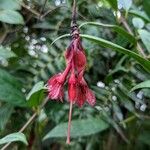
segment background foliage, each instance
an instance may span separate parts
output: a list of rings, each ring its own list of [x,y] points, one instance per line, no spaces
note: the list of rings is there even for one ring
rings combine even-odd
[[[97,101],[96,105],[92,108],[86,104],[80,109],[74,105],[72,127],[71,131],[72,141],[70,146],[65,145],[65,141],[69,106],[67,100],[67,93],[66,91],[64,103],[60,103],[55,101],[48,101],[45,105],[46,95],[46,83],[49,77],[63,70],[65,66],[64,51],[69,43],[70,39],[69,35],[70,31],[71,12],[72,0],[66,0],[0,0],[0,97],[0,143],[2,148],[3,143],[14,142],[8,149],[17,149],[21,150],[28,149],[38,150],[61,149],[76,149],[80,150],[84,149],[89,150],[97,149],[108,150],[144,150],[150,149],[150,105],[149,101],[150,97],[150,26],[150,0],[144,0],[82,0],[78,1],[78,22],[88,62],[85,77],[89,85],[95,93]],[[30,118],[31,116],[33,120],[25,129],[21,128]],[[54,40],[55,42],[51,45]]]

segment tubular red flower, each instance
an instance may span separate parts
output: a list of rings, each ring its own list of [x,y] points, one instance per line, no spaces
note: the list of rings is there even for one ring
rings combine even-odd
[[[51,99],[60,99],[58,100],[63,101],[64,92],[63,91],[63,86],[68,75],[70,69],[70,65],[68,65],[63,73],[58,73],[60,74],[55,75],[48,80],[48,87],[47,85],[48,89],[48,93],[49,91],[48,97]]]
[[[68,63],[72,61],[73,61],[74,65],[74,69],[76,70],[79,75],[81,71],[85,70],[86,63],[86,59],[84,51],[81,45],[80,38],[80,37],[77,38],[72,40],[71,44],[69,46],[66,51],[65,55],[67,62]]]
[[[48,85],[48,93],[49,91],[48,97],[51,99],[60,99],[62,102],[63,94],[63,90],[62,86],[63,86],[61,81],[60,80],[61,74],[61,73],[54,76],[50,79],[49,78]]]
[[[72,72],[70,77],[68,81],[68,89],[69,101],[75,102],[76,98],[77,86],[77,80],[74,73]]]
[[[84,73],[86,65],[86,58],[84,50],[81,43],[78,30],[76,29],[73,34],[71,43],[70,44],[65,53],[66,63],[67,66],[64,72],[56,75],[49,79],[48,84],[48,86],[49,98],[54,99],[60,99],[62,102],[64,93],[63,90],[63,86],[68,76],[70,75],[69,79],[68,80],[68,94],[70,105],[69,117],[68,126],[67,139],[66,143],[69,144],[70,144],[70,130],[71,126],[72,110],[72,106],[75,102],[79,107],[82,107],[86,100],[89,104],[89,105],[94,106],[96,102],[95,96],[93,92],[89,88],[85,80],[84,79]],[[71,72],[70,74],[68,73]]]
[[[63,90],[63,86],[68,76],[70,75],[70,77],[68,79],[68,93],[70,105],[69,113],[68,130],[67,135],[67,139],[66,143],[69,144],[70,144],[70,133],[71,125],[72,111],[72,107],[75,102],[79,107],[82,107],[86,100],[91,106],[94,106],[96,101],[94,93],[90,90],[85,80],[84,79],[84,73],[86,66],[86,59],[85,52],[82,46],[81,40],[79,35],[79,31],[76,22],[76,0],[74,0],[73,6],[73,10],[71,26],[71,32],[72,40],[65,53],[66,65],[67,65],[65,71],[56,75],[49,79],[48,84],[48,89],[49,95],[48,93],[49,98],[54,99],[59,99],[62,101],[64,93]]]
[[[89,88],[85,80],[84,79],[83,77],[81,81],[79,81],[78,86],[77,90],[78,88],[77,98],[76,96],[77,101],[76,101],[79,107],[82,107],[85,101],[87,100],[88,103],[92,106],[94,106],[96,102],[95,95],[94,94]]]
[[[89,104],[89,105],[94,106],[96,102],[96,99],[94,93],[92,92],[93,91],[88,88],[86,92],[86,99]]]

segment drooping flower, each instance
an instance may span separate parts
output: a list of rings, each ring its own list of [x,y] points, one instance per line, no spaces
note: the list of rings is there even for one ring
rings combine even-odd
[[[68,80],[68,96],[70,104],[69,119],[68,124],[67,143],[68,145],[70,142],[70,132],[71,124],[72,110],[72,106],[73,104],[77,104],[81,108],[86,101],[90,104],[88,105],[94,106],[96,102],[95,96],[93,92],[89,88],[84,78],[84,73],[86,66],[86,58],[84,50],[82,46],[81,41],[79,34],[79,32],[76,26],[75,25],[73,31],[72,36],[72,40],[70,44],[65,53],[66,64],[66,68],[64,72],[53,76],[53,77],[49,79],[48,84],[48,90],[49,94],[48,95],[50,99],[61,99],[59,100],[63,101],[63,94],[64,96],[63,88],[65,81]]]
[[[49,79],[48,84],[48,93],[49,91],[48,97],[51,99],[60,99],[62,102],[63,98],[63,81],[62,83],[61,78],[62,74],[60,73],[56,75]]]
[[[70,65],[68,65],[63,73],[60,73],[55,75],[49,79],[47,84],[48,90],[48,97],[51,99],[60,99],[58,100],[63,101],[64,92],[63,91],[63,86],[68,75],[70,69]]]
[[[86,58],[84,50],[81,44],[81,41],[79,35],[78,36],[76,35],[75,39],[74,37],[66,51],[65,55],[67,63],[73,62],[72,63],[74,66],[73,70],[74,68],[78,73],[79,74],[80,72],[85,70],[86,62]]]
[[[95,96],[93,92],[91,91],[93,90],[90,90],[85,80],[84,79],[83,77],[81,81],[79,81],[78,86],[78,92],[77,96],[76,100],[77,98],[77,103],[79,107],[82,107],[85,101],[86,101],[92,106],[94,106],[96,102]]]

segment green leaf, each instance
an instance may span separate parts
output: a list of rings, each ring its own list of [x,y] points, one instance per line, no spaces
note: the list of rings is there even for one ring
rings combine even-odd
[[[45,82],[41,81],[39,82],[33,86],[32,90],[31,90],[27,96],[27,99],[26,97],[29,106],[35,106],[39,105],[40,101],[42,100],[44,95],[44,91],[45,87],[44,88],[44,83]]]
[[[0,130],[3,130],[4,129],[6,124],[10,117],[13,111],[13,107],[14,108],[11,104],[6,104],[0,107]]]
[[[131,89],[131,92],[138,89],[145,88],[150,88],[150,80],[146,80],[148,81],[145,81],[141,83],[138,84]]]
[[[148,16],[150,16],[150,9],[149,11],[150,5],[150,0],[144,0],[143,3],[143,5],[144,9]]]
[[[118,7],[117,0],[107,0],[109,4],[110,4],[113,9],[117,11]]]
[[[123,106],[128,110],[134,113],[135,113],[135,109],[131,101],[129,100],[130,98],[126,95],[119,89],[118,89],[114,92],[119,99]]]
[[[149,145],[150,145],[149,138],[150,140],[150,134],[148,130],[147,132],[145,131],[143,132],[141,132],[143,133],[139,135],[138,140],[143,143]]]
[[[105,40],[104,39],[89,35],[81,34],[80,36],[89,40],[95,42],[104,47],[110,48],[115,51],[125,54],[133,58],[138,62],[140,62],[138,63],[149,72],[150,72],[150,61],[146,59],[145,59],[136,53],[127,49],[124,48],[120,46],[109,41]]]
[[[121,5],[127,12],[129,10],[132,4],[132,0],[120,0],[118,1],[119,5]]]
[[[142,57],[136,53],[125,48],[121,47],[121,46],[106,40],[104,40],[104,39],[89,35],[84,34],[80,34],[80,36],[91,41],[95,42],[104,47],[110,48],[115,51],[125,54],[133,58],[138,62],[139,62],[140,65],[144,67],[143,68],[149,72],[150,72],[150,61]],[[51,43],[51,45],[55,43],[58,40],[62,38],[69,37],[70,35],[71,34],[67,34],[60,36]]]
[[[94,118],[89,118],[91,119],[76,120],[72,121],[71,128],[71,137],[76,138],[74,137],[88,136],[94,134],[95,134],[104,130],[108,128],[109,127],[107,123],[100,119]],[[68,123],[64,123],[60,124],[55,127],[45,136],[43,140],[45,140],[49,138],[67,137],[66,136]]]
[[[139,36],[140,34],[141,39],[148,51],[150,54],[150,32],[147,31],[143,29],[139,29],[141,30],[138,30]]]
[[[116,130],[119,135],[120,133],[120,136],[125,140],[123,141],[129,142],[128,139],[127,139],[119,125],[113,120],[111,116],[110,117],[104,109],[103,107],[102,115],[104,119],[105,120],[114,127],[115,131]]]
[[[136,42],[136,41],[135,37],[128,33],[127,31],[120,27],[116,25],[105,24],[98,22],[86,22],[82,24],[81,24],[79,28],[80,28],[85,25],[91,25],[105,27],[110,28],[117,32],[119,34],[126,38],[128,41],[133,43],[134,45]]]
[[[18,141],[22,142],[27,145],[28,145],[25,135],[23,133],[15,132],[17,133],[13,133],[6,136],[0,139],[0,145],[11,142],[15,142]]]
[[[7,72],[1,69],[0,70],[0,101],[8,102],[9,103],[16,106],[26,106],[26,103],[25,98],[22,92],[21,91],[22,86],[21,85],[14,77]]]
[[[144,11],[134,10],[130,10],[129,13],[135,16],[139,17],[147,22],[150,22],[150,19]]]
[[[62,35],[55,39],[51,44],[52,45],[57,41],[60,39],[67,37],[70,37],[70,34],[66,34]]]
[[[16,54],[8,48],[4,48],[3,46],[0,46],[0,59],[8,59],[12,57],[16,57]]]
[[[10,10],[20,10],[21,7],[18,1],[19,0],[0,0],[0,9],[4,9],[7,10],[5,9]]]
[[[114,113],[119,120],[120,121],[124,120],[123,119],[123,115],[119,106],[120,105],[118,105],[114,102],[112,102],[113,109]]]
[[[105,79],[107,82],[111,82],[112,78],[112,75],[118,72],[123,71],[121,72],[126,72],[127,74],[128,71],[129,70],[124,67],[126,66],[123,66],[123,62],[127,59],[127,56],[123,56],[125,57],[122,57],[116,65],[114,69],[110,71],[108,75],[107,75]]]
[[[19,12],[12,10],[0,10],[0,21],[11,24],[24,24],[24,21],[22,16]]]
[[[144,21],[140,18],[136,17],[132,19],[132,22],[135,28],[140,29],[142,29],[144,26]]]

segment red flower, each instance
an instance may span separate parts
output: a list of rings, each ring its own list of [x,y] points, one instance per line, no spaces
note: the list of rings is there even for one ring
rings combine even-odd
[[[69,75],[69,71],[71,70],[71,74],[68,81],[68,91],[69,101],[75,103],[77,103],[79,107],[82,107],[85,101],[86,101],[92,106],[94,106],[95,102],[96,101],[95,96],[91,90],[89,88],[83,76],[84,74],[86,63],[86,58],[84,50],[82,46],[81,41],[79,35],[77,35],[72,39],[71,43],[67,49],[65,54],[66,62],[67,66],[64,72],[56,75],[49,79],[48,84],[48,86],[49,98],[54,99],[59,99],[62,101],[64,93],[63,90],[63,86],[68,75]]]
[[[82,107],[85,101],[86,101],[92,106],[94,106],[96,102],[95,95],[94,94],[89,88],[85,80],[84,79],[83,77],[81,81],[79,81],[78,86],[77,90],[78,89],[77,99],[76,97],[77,101],[77,103],[79,107]]]
[[[70,69],[70,65],[68,65],[63,73],[58,73],[60,74],[55,75],[48,80],[48,93],[49,91],[48,97],[51,99],[60,99],[60,101],[63,101],[63,97],[64,93],[63,90],[63,86],[65,82],[65,81]]]
[[[96,102],[96,99],[94,93],[91,91],[93,90],[91,90],[88,88],[87,87],[86,94],[86,99],[88,103],[92,106],[94,106]]]
[[[69,117],[68,126],[67,141],[66,141],[69,145],[70,141],[70,132],[71,124],[72,110],[72,106],[75,102],[79,107],[82,107],[86,100],[91,106],[95,106],[94,105],[96,101],[94,93],[90,90],[85,80],[84,79],[84,73],[86,65],[86,58],[85,53],[80,40],[79,33],[78,29],[74,26],[75,29],[73,31],[72,41],[71,42],[65,53],[66,63],[67,66],[64,72],[56,75],[49,79],[48,84],[48,90],[49,94],[48,95],[50,99],[61,99],[59,100],[63,101],[63,94],[64,96],[63,87],[68,75],[69,76],[70,75],[69,79],[68,80],[68,93],[70,105]],[[70,74],[68,73],[71,72]]]
[[[63,81],[62,83],[61,78],[62,74],[60,73],[56,75],[49,79],[48,84],[48,93],[49,91],[48,97],[51,99],[60,99],[62,102],[63,94]]]
[[[77,80],[75,76],[74,72],[72,72],[68,81],[68,89],[69,101],[75,102],[76,98],[77,90]]]
[[[78,72],[78,73],[83,70],[85,69],[86,63],[86,59],[84,51],[81,44],[80,37],[78,36],[77,38],[72,40],[71,43],[67,49],[65,55],[67,62],[67,63],[72,62],[74,64],[74,68],[72,69],[76,69]]]

